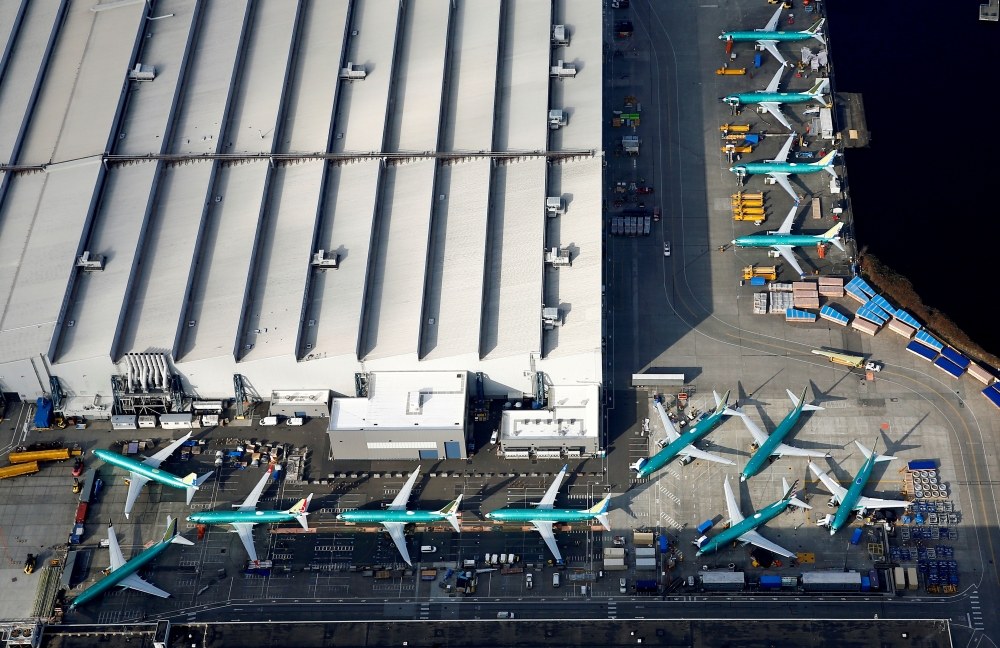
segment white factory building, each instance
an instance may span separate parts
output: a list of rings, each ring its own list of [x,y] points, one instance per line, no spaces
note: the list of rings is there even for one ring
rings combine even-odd
[[[487,394],[531,393],[537,371],[549,386],[600,385],[602,378],[602,2],[588,0],[9,0],[0,9],[0,391],[29,400],[50,392],[53,375],[73,403],[109,402],[114,375],[121,394],[176,389],[202,399],[232,398],[236,374],[258,394],[330,390],[332,417],[338,397],[356,396],[356,374],[438,372],[484,372]]]

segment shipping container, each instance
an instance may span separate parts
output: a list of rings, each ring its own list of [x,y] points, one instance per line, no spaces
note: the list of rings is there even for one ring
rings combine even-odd
[[[422,581],[434,581],[437,576],[437,569],[425,569],[420,572]]]
[[[860,573],[854,572],[807,572],[802,574],[802,586],[805,590],[812,591],[856,591],[860,590],[861,582],[861,577]]]
[[[656,580],[636,580],[636,588],[637,592],[657,592],[658,588],[658,584]]]
[[[655,557],[655,551],[656,551],[654,547],[637,547],[635,550],[635,554],[637,558],[646,558]]]
[[[879,579],[877,570],[872,569],[869,573],[869,578],[872,591],[873,590],[879,590]]]
[[[654,533],[634,532],[633,541],[635,545],[640,546],[654,546]]]
[[[659,537],[659,544],[661,553],[666,553],[668,549],[668,545],[667,538],[664,534]]]
[[[604,567],[603,567],[605,571],[619,571],[627,569],[623,558],[606,558],[604,561]]]
[[[971,363],[967,369],[967,373],[974,378],[986,385],[990,385],[994,378],[990,373],[975,363]]]
[[[917,571],[915,567],[908,567],[906,573],[906,585],[909,590],[917,590],[919,586],[918,580]]]
[[[761,589],[780,589],[782,586],[782,577],[776,576],[763,575],[760,577],[759,584]]]
[[[657,560],[654,558],[637,558],[636,561],[635,566],[637,570],[653,570],[657,569]]]
[[[863,534],[863,530],[860,528],[856,528],[854,531],[850,540],[851,545],[857,545],[861,538]]]
[[[625,554],[625,549],[620,547],[610,547],[604,549],[604,553],[605,559],[610,558],[624,558]]]
[[[895,589],[898,591],[904,590],[906,587],[905,574],[904,568],[900,567],[895,567],[893,570]]]
[[[798,576],[784,576],[780,578],[782,582],[782,587],[788,587],[793,588],[798,586]]]
[[[706,520],[697,527],[697,532],[700,534],[705,534],[707,530],[711,529],[714,524],[712,520]]]
[[[87,511],[89,504],[85,502],[78,504],[78,507],[75,518],[75,523],[84,523],[86,518]]]
[[[717,571],[699,572],[699,579],[705,590],[717,590],[738,591],[744,589],[745,585],[745,572]]]
[[[861,583],[861,592],[867,592],[871,590],[871,584],[870,577],[866,576],[862,576]]]
[[[79,496],[79,502],[90,502],[91,500],[98,473],[97,469],[89,469],[86,473],[83,486]]]

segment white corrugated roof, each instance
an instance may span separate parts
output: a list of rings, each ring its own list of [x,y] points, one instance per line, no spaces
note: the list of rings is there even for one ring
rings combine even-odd
[[[503,85],[505,94],[498,126],[498,146],[500,150],[531,151],[547,149],[548,111],[551,7],[549,3],[532,0],[507,0],[507,38],[510,48],[502,63],[510,70],[504,76]]]
[[[437,149],[438,135],[447,47],[449,6],[451,0],[422,0],[407,7],[407,32],[399,60],[396,81],[397,103],[394,107],[394,136],[389,146],[389,150],[410,151],[431,151]]]
[[[551,133],[550,150],[600,150],[602,146],[602,60],[603,48],[601,3],[597,0],[575,0],[562,4],[563,14],[558,20],[564,21],[570,31],[570,46],[555,48],[552,53],[553,64],[560,59],[577,67],[577,74],[574,78],[552,79],[551,108],[565,110],[569,114],[568,125]]]
[[[456,23],[452,54],[452,73],[444,145],[446,150],[469,151],[490,150],[492,146],[496,76],[501,9],[501,0],[477,0],[458,3],[452,20]]]

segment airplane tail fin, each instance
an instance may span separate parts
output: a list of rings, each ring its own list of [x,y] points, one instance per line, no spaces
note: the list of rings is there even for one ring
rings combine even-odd
[[[814,411],[823,410],[823,407],[812,405],[804,402],[806,391],[805,387],[800,397],[796,397],[790,390],[786,389],[787,394],[795,407],[798,407],[800,402],[803,402],[801,409],[803,411]]]
[[[162,541],[164,543],[169,543],[189,545],[193,545],[193,542],[185,538],[177,532],[177,520],[168,516],[167,521],[167,526]]]
[[[438,513],[444,515],[448,522],[452,525],[456,532],[460,532],[461,531],[459,522],[457,516],[462,498],[460,494],[457,499],[453,501],[438,511]]]
[[[821,237],[838,247],[842,251],[846,251],[840,238],[840,232],[842,229],[844,224],[843,222],[839,222],[832,228],[823,234]]]
[[[607,512],[609,508],[610,500],[610,495],[605,497],[602,501],[589,509],[588,512],[598,520],[606,530],[611,531],[610,523],[608,517]]]
[[[829,89],[830,81],[828,78],[820,78],[816,82],[805,94],[809,95],[825,104],[826,104],[824,96]]]
[[[809,34],[814,38],[823,44],[826,44],[825,38],[821,32],[821,29],[825,21],[825,18],[820,18],[810,27],[803,32]]]
[[[296,517],[294,518],[301,525],[303,529],[307,530],[309,529],[307,520],[308,512],[308,508],[314,494],[311,493],[307,498],[299,500],[299,501],[285,512]]]
[[[825,168],[831,166],[836,155],[838,151],[835,149],[828,153],[821,159],[811,164],[812,166],[823,167]]]
[[[740,413],[728,407],[728,399],[731,391],[727,391],[721,399],[714,393],[717,404],[715,412],[716,415],[723,414],[730,415],[730,416],[739,414]]]
[[[783,486],[785,493],[782,499],[788,502],[789,505],[807,509],[811,509],[812,507],[796,497],[795,496],[799,482],[797,481],[789,488],[786,478],[782,478]]]
[[[876,437],[871,451],[864,447],[859,441],[855,440],[855,443],[865,456],[867,458],[871,458],[877,445],[878,438]],[[875,455],[875,462],[884,462],[896,459],[894,456],[882,455]]]

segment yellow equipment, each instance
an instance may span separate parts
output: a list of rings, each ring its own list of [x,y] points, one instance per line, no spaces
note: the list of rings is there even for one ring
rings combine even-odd
[[[755,277],[763,277],[768,280],[773,281],[777,279],[777,270],[776,266],[760,266],[753,265],[743,268],[743,280],[749,280]]]
[[[744,200],[733,200],[731,204],[734,208],[747,207],[764,207],[764,200],[748,199]]]
[[[829,358],[831,362],[856,368],[862,367],[864,363],[864,357],[820,350],[811,350],[813,354],[824,356]]]
[[[60,449],[11,453],[8,457],[11,464],[42,461],[66,460],[71,456],[80,456],[81,450],[71,450],[67,448]]]
[[[4,467],[0,467],[0,479],[4,479],[21,475],[35,473],[39,471],[38,462],[28,462]]]
[[[739,192],[730,196],[734,202],[738,201],[757,200],[762,201],[764,200],[764,196],[763,192],[755,193],[749,193]]]
[[[724,68],[726,67],[716,70],[716,75],[746,75],[746,68]]]
[[[730,132],[737,133],[749,133],[751,129],[751,125],[745,125],[725,124],[721,126],[718,129],[724,133]]]
[[[729,144],[719,149],[725,153],[751,153],[753,150],[751,145],[744,146],[737,146]]]
[[[745,139],[747,135],[740,133],[734,134],[725,134],[721,137],[725,141],[742,143]]]

